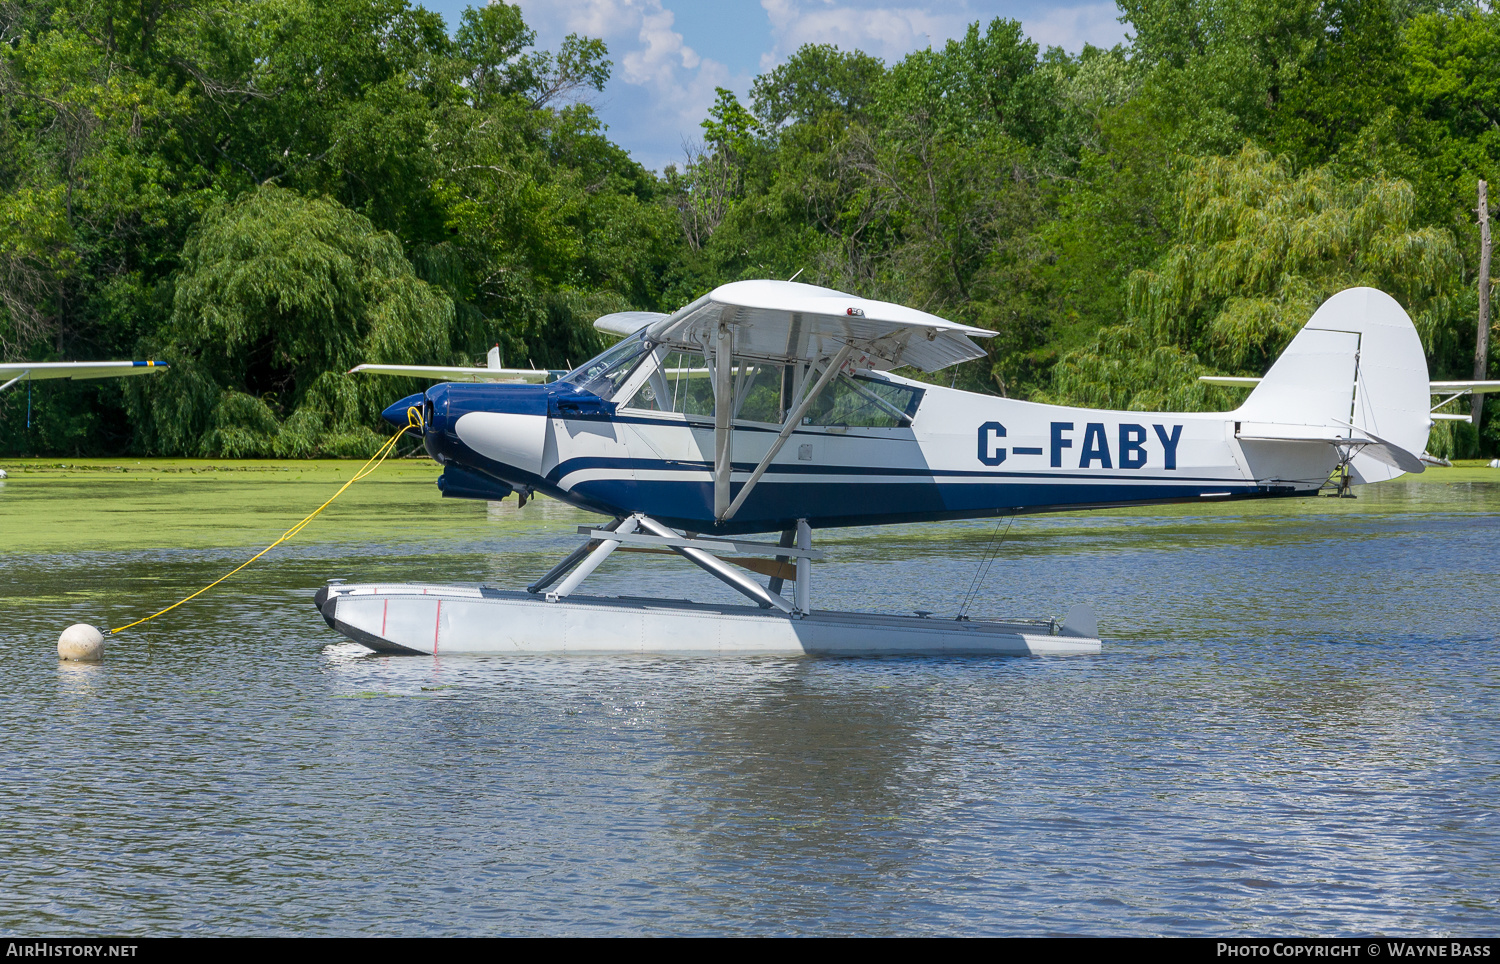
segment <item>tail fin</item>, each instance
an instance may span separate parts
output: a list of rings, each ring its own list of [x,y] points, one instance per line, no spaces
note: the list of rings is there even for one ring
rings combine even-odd
[[[1234,416],[1240,421],[1275,427],[1279,437],[1313,437],[1316,431],[1342,428],[1345,435],[1376,440],[1353,458],[1350,467],[1355,484],[1387,480],[1422,467],[1414,454],[1425,449],[1431,424],[1429,413],[1429,378],[1422,346],[1413,323],[1395,299],[1377,289],[1363,287],[1344,290],[1329,298],[1299,332]]]

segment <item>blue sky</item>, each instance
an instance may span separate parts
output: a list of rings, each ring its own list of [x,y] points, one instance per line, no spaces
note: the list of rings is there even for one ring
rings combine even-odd
[[[1085,42],[1107,47],[1124,40],[1126,30],[1113,1],[960,0],[943,4],[926,0],[545,0],[519,0],[527,22],[538,32],[538,46],[552,48],[571,31],[605,40],[614,64],[612,78],[605,91],[590,98],[614,139],[645,165],[655,169],[682,160],[685,146],[701,139],[699,124],[713,100],[715,87],[727,87],[744,97],[756,75],[775,66],[805,43],[834,43],[845,49],[861,49],[889,61],[962,34],[969,23],[1002,17],[1020,20],[1034,41],[1076,52]],[[418,0],[422,5],[443,15],[452,29],[460,12],[476,0]]]

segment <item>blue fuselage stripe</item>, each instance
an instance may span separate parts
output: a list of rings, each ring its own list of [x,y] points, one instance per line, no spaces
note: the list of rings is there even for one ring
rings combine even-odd
[[[1150,475],[1137,472],[1105,474],[1101,472],[1040,472],[936,469],[928,467],[858,466],[782,463],[768,466],[765,475],[802,476],[846,476],[853,480],[869,476],[905,477],[911,479],[995,479],[1032,480],[1046,482],[1071,479],[1097,482],[1103,479],[1112,479],[1124,483],[1155,482],[1218,486],[1242,484],[1217,477],[1201,477],[1182,475]],[[700,473],[712,470],[712,462],[702,461],[602,457],[579,457],[559,463],[545,476],[549,482],[557,483],[578,472],[595,469],[615,471],[661,471]],[[755,469],[755,463],[733,463],[733,471],[748,473]],[[837,481],[826,481],[819,484],[842,484]]]

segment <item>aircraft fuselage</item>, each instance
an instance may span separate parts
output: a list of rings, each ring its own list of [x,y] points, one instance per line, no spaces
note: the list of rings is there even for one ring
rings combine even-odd
[[[1338,462],[1329,445],[1268,445],[1240,437],[1234,413],[1161,414],[1094,410],[1038,404],[944,388],[885,374],[860,372],[862,386],[909,405],[902,420],[861,417],[856,413],[840,425],[837,410],[797,426],[738,511],[724,523],[715,523],[713,488],[715,423],[713,415],[607,401],[566,382],[537,386],[443,384],[391,406],[387,417],[404,425],[408,406],[421,405],[427,451],[446,468],[452,494],[497,498],[521,486],[588,510],[619,516],[640,512],[682,530],[725,534],[787,530],[802,518],[815,528],[945,520],[1099,507],[1316,494]],[[778,422],[739,418],[732,421],[732,490],[736,495],[783,428]],[[486,497],[485,480],[499,484]]]

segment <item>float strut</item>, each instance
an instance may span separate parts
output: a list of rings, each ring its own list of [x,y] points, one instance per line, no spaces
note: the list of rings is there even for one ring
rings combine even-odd
[[[779,542],[780,546],[788,548],[795,546],[795,530],[789,529],[782,532]],[[768,589],[772,593],[781,594],[784,583],[783,577],[777,576],[770,579]],[[775,561],[779,564],[784,564],[790,561],[790,556],[777,556]]]
[[[683,556],[758,603],[767,604],[786,613],[792,613],[792,607],[780,595],[772,594],[753,580],[732,569],[726,564],[708,552],[695,548],[672,546],[672,550]],[[679,538],[680,534],[646,516],[638,516],[642,528],[651,533],[666,538]]]
[[[604,539],[593,551],[563,582],[555,591],[547,594],[548,601],[568,596],[621,544],[618,540]],[[630,516],[612,531],[628,534],[635,531],[639,524],[636,516]]]
[[[799,556],[796,561],[796,580],[794,593],[795,609],[797,613],[805,615],[810,612],[810,580],[811,560],[805,556]],[[811,529],[806,519],[798,519],[796,529],[797,549],[811,550]]]
[[[596,546],[596,541],[590,540],[577,548],[544,575],[526,588],[529,593],[537,594],[563,577],[582,561]],[[602,528],[608,531],[615,531],[625,519],[617,518]]]

